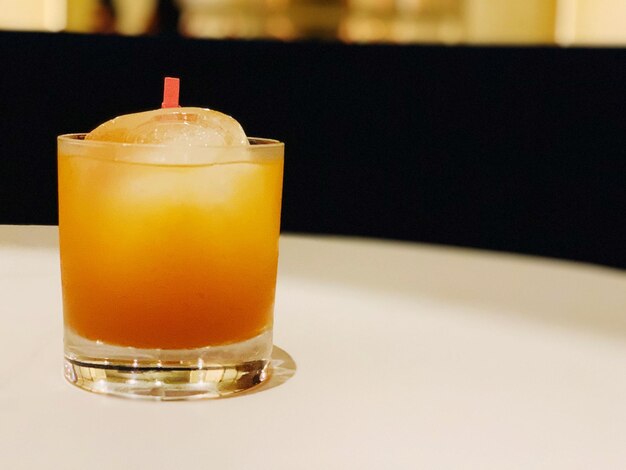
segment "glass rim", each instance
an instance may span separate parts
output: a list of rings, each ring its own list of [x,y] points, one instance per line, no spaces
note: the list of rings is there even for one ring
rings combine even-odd
[[[132,143],[92,140],[85,140],[84,138],[88,133],[70,133],[57,136],[57,141],[69,144],[88,147],[99,146],[105,147],[128,148],[159,149],[191,149],[189,148],[201,149],[263,149],[284,147],[284,143],[278,140],[268,138],[256,137],[247,137],[248,141],[250,145],[206,145],[172,144],[156,144]]]

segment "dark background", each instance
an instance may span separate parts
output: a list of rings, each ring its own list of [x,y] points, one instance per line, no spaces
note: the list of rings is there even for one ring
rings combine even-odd
[[[56,134],[85,131],[116,115],[160,107],[163,75],[181,77],[181,104],[216,108],[239,119],[248,135],[278,138],[286,143],[283,231],[358,235],[484,248],[580,260],[626,268],[626,49],[594,49],[344,45],[339,43],[215,41],[162,37],[133,38],[59,34],[0,33],[0,223],[27,224],[55,224],[57,220],[56,191]]]

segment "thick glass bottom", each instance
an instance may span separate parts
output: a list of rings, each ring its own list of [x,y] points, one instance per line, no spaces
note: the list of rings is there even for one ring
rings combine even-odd
[[[218,397],[244,391],[262,383],[267,379],[272,350],[272,334],[270,329],[254,338],[237,343],[193,349],[172,350],[144,349],[111,345],[83,338],[70,331],[65,331],[65,378],[72,384],[87,391],[133,398],[141,398],[159,400],[179,400]]]

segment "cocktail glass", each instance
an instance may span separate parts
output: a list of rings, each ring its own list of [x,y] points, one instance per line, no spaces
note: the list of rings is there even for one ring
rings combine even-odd
[[[225,146],[193,146],[134,144],[85,140],[83,133],[58,137],[59,223],[64,322],[65,376],[70,383],[89,391],[126,396],[168,400],[226,395],[247,389],[266,380],[272,348],[272,326],[278,252],[284,145],[272,139],[250,138],[249,145]]]

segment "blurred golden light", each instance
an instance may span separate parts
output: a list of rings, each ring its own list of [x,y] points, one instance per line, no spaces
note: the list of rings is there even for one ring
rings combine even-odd
[[[532,43],[554,43],[555,36],[556,8],[556,0],[467,0],[465,6],[466,38],[468,42],[477,43],[502,43],[509,44]]]
[[[171,0],[170,11],[179,10],[178,30],[181,34],[192,37],[229,38],[269,38],[288,40],[313,38],[328,40],[339,39],[347,42],[508,44],[626,45],[626,0]],[[13,30],[65,31],[92,33],[115,33],[130,35],[158,33],[165,3],[153,0],[0,0],[0,29]]]
[[[67,7],[66,0],[0,0],[0,29],[15,30],[48,31],[61,31],[66,27],[67,11]]]

